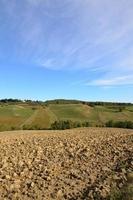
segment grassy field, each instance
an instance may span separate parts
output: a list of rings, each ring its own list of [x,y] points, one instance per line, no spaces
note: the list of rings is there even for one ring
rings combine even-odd
[[[28,108],[28,106],[12,105],[3,105],[1,106],[0,107],[0,129],[3,130],[9,130],[14,127],[18,127],[19,128],[24,122],[26,120],[31,117],[34,113],[34,110],[29,106]]]
[[[69,119],[75,121],[83,121],[88,120],[90,112],[91,112],[91,108],[87,106],[85,106],[81,104],[72,104],[68,105],[70,104],[58,105],[54,104],[49,106],[51,111],[56,115],[58,120],[65,120]]]
[[[28,104],[19,104],[13,105],[4,104],[0,105],[0,129],[1,131],[6,130],[17,129],[21,129],[23,126],[28,127],[33,127],[34,126],[42,128],[49,128],[51,124],[52,123],[57,120],[68,120],[77,121],[81,122],[88,121],[90,122],[92,126],[101,125],[108,121],[109,120],[122,120],[120,121],[128,120],[133,121],[133,106],[128,106],[121,112],[119,112],[118,107],[114,107],[100,106],[91,107],[87,105],[81,104],[49,104],[48,106],[34,105],[33,106]]]

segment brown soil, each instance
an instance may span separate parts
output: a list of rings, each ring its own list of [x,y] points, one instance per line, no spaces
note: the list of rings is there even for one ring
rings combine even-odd
[[[40,200],[66,199],[73,200],[83,199],[94,200],[107,199],[110,193],[112,187],[122,188],[126,181],[126,174],[131,172],[133,169],[133,162],[132,158],[133,152],[133,131],[121,129],[93,128],[85,128],[81,129],[78,129],[62,131],[22,131],[6,132],[0,133],[0,200],[17,200],[15,199],[29,200],[33,199]]]

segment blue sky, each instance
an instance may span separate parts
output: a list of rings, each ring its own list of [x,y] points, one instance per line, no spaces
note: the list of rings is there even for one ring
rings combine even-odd
[[[133,0],[54,0],[25,0],[21,1],[15,0],[0,0],[0,98],[38,99],[42,100],[59,98],[78,99],[100,101],[120,101],[133,102]]]

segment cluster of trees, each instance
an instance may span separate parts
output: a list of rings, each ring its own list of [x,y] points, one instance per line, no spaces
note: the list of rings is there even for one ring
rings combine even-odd
[[[23,103],[31,104],[32,105],[41,105],[45,103],[42,101],[35,100],[37,101],[29,100],[24,100]]]
[[[48,105],[49,104],[78,104],[83,103],[83,101],[77,100],[72,100],[60,99],[57,99],[53,100],[48,100],[44,102],[44,103]]]
[[[89,102],[95,105],[108,106],[129,106],[133,104],[131,103],[127,103],[113,102]]]
[[[50,128],[48,128],[40,127],[40,126],[36,124],[37,125],[23,125],[22,129],[25,130],[62,130],[74,128],[83,127],[89,127],[90,125],[90,123],[85,121],[86,122],[80,122],[76,121],[74,122],[70,120],[63,121],[63,120],[61,121],[56,121],[52,123]]]
[[[0,124],[0,131],[9,131],[16,130],[20,130],[20,128],[16,126],[13,125],[11,126],[4,124]]]
[[[23,125],[22,130],[48,130],[46,128],[42,127],[41,127],[37,124],[33,125]]]
[[[0,125],[0,131],[15,130],[21,130],[19,129],[26,130],[62,130],[75,128],[84,127],[91,127],[92,125],[88,122],[80,122],[76,121],[74,122],[70,120],[65,120],[67,121],[56,121],[53,123],[52,123],[50,128],[41,127],[38,125],[37,124],[33,125],[23,125],[23,127],[12,126],[10,127],[5,125],[4,127],[4,125]],[[96,125],[96,127],[109,127],[122,128],[133,129],[133,122],[131,121],[115,121],[111,120],[105,123],[106,124]]]
[[[107,106],[107,108],[113,110],[114,109],[118,111],[119,112],[121,112],[126,109],[126,107],[121,105],[116,105],[114,106]]]
[[[92,107],[97,106],[106,106],[108,108],[112,109],[121,108],[125,108],[125,106],[132,106],[133,104],[131,103],[125,103],[111,102],[86,102],[84,101],[81,103]]]
[[[23,101],[18,99],[13,99],[11,98],[9,99],[2,99],[1,98],[0,103],[18,103]]]
[[[76,121],[74,122],[70,120],[65,120],[67,121],[55,121],[55,122],[51,124],[51,129],[54,130],[62,130],[74,128],[83,127],[89,127],[90,125],[90,123],[88,122],[78,122]]]
[[[44,102],[43,101],[39,101],[27,100],[13,99],[12,98],[8,99],[2,99],[0,100],[0,104],[25,104],[34,105],[32,106],[37,105],[44,105]]]
[[[119,107],[121,111],[125,106],[129,106],[133,105],[132,103],[128,103],[112,102],[99,102],[101,101],[94,102],[88,101],[72,100],[60,99],[56,99],[54,100],[49,100],[44,102],[46,105],[51,104],[82,104],[87,105],[92,107],[97,106],[107,106],[111,108],[111,107],[115,108]]]
[[[115,121],[111,120],[107,122],[106,123],[106,127],[111,127],[122,128],[133,129],[133,122],[131,121]]]

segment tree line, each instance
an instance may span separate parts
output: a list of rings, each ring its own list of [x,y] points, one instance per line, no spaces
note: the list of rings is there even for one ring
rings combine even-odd
[[[111,109],[111,106],[114,106],[115,109],[115,106],[131,106],[133,105],[132,103],[128,103],[112,102],[104,102],[98,101],[94,102],[90,101],[74,100],[61,99],[49,100],[45,101],[31,100],[26,99],[26,100],[17,99],[9,98],[10,99],[4,98],[6,99],[0,99],[0,103],[21,103],[36,104],[46,105],[53,104],[82,104],[87,105],[92,107],[95,106],[109,106]]]
[[[74,122],[70,120],[66,120],[66,121],[61,120],[59,121],[55,121],[55,122],[51,124],[51,129],[54,130],[62,130],[74,128],[85,127],[89,127],[90,125],[91,124],[87,121],[83,122],[74,121]]]
[[[94,126],[94,125],[93,125],[89,122],[87,121],[83,122],[67,120],[66,121],[60,120],[61,121],[57,121],[53,122],[49,128],[46,128],[42,126],[41,127],[37,124],[31,125],[26,124],[21,127],[22,128],[14,126],[9,127],[2,125],[0,125],[0,131],[15,130],[21,130],[19,129],[26,130],[62,130],[75,128],[86,127],[90,127]],[[133,129],[133,122],[131,121],[116,121],[110,120],[108,121],[104,124],[99,124],[95,125],[97,127],[109,127],[120,128]]]
[[[69,120],[65,121],[55,121],[55,122],[51,124],[51,129],[54,130],[62,130],[74,128],[85,127],[92,127],[92,124],[89,122],[88,121],[84,122],[76,122],[78,121],[74,122]],[[97,125],[95,126],[97,127],[109,127],[122,128],[133,129],[133,122],[131,121],[116,121],[111,120],[107,121],[105,124]]]
[[[106,124],[106,127],[111,127],[122,128],[133,129],[133,122],[131,121],[118,121],[108,120],[110,121],[106,122],[105,126]]]

